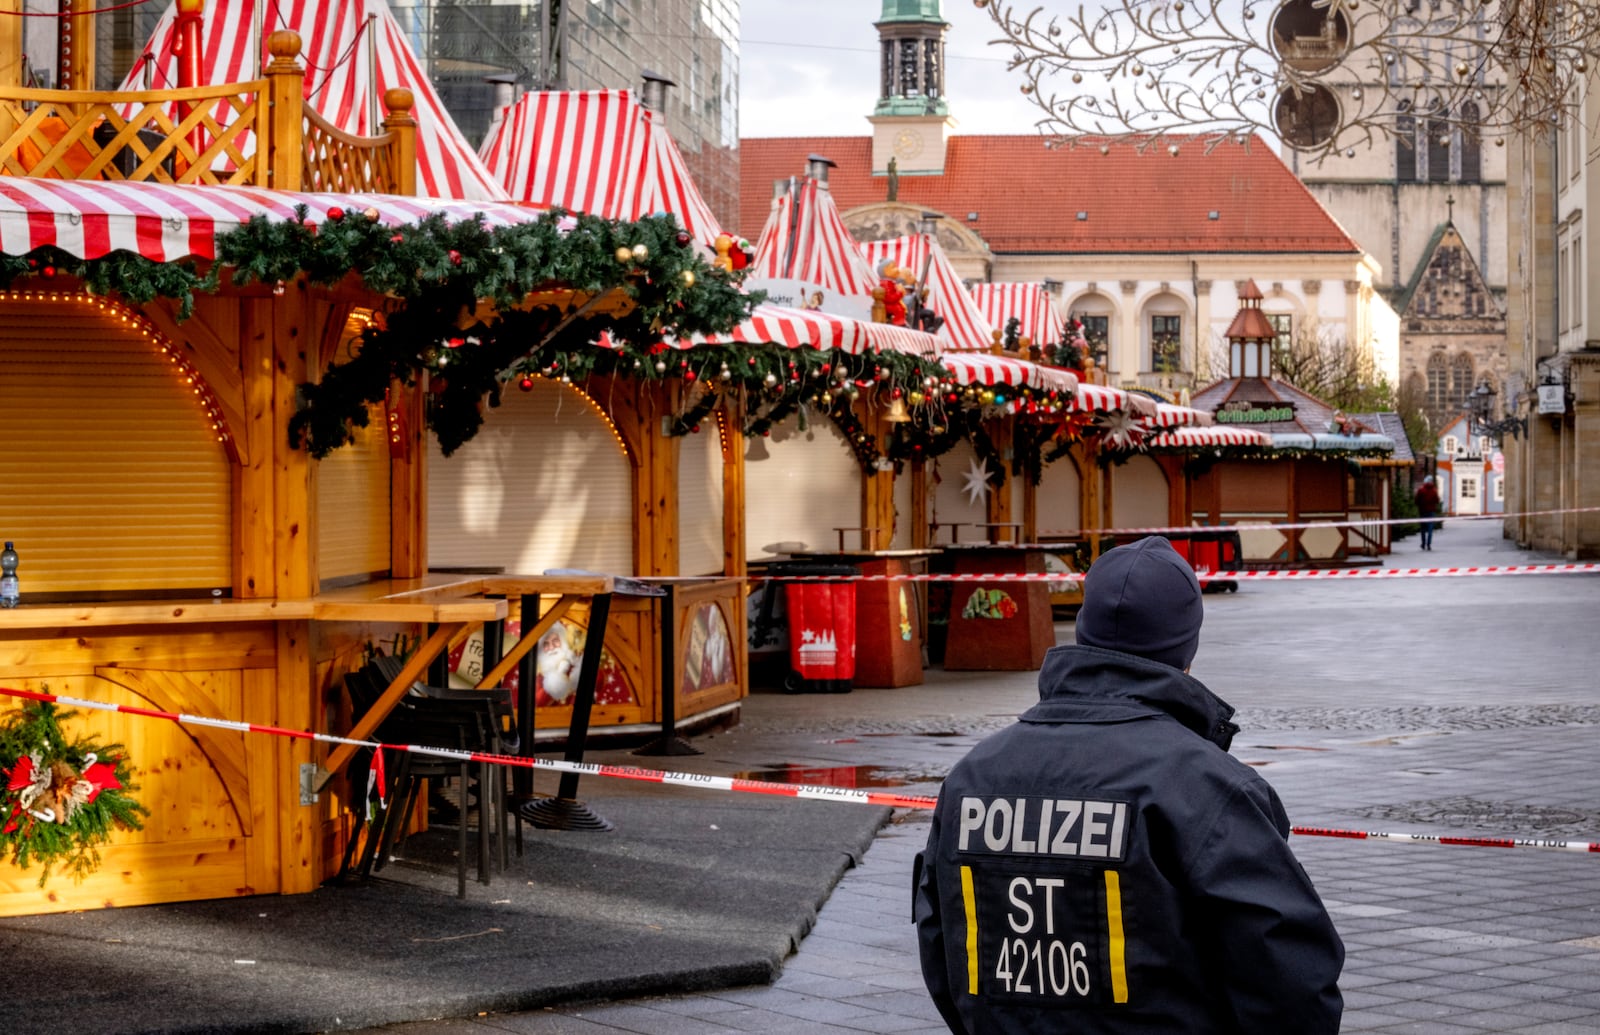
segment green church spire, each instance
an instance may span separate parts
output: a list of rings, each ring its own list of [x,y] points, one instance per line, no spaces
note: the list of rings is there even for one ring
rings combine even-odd
[[[879,23],[892,22],[916,22],[945,24],[942,14],[940,0],[883,0],[882,14]]]

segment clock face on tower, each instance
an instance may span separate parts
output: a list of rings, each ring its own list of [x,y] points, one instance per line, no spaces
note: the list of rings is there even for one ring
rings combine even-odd
[[[923,150],[923,142],[921,136],[908,129],[903,129],[897,135],[894,142],[894,152],[897,157],[909,159],[916,157]]]

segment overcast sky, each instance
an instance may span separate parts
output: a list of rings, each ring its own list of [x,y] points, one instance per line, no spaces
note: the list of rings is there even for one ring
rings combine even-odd
[[[871,129],[866,120],[878,100],[879,64],[878,36],[873,24],[882,12],[881,0],[743,0],[741,6],[740,135],[762,137],[797,135],[866,135]],[[1037,108],[1020,93],[1020,73],[1006,71],[1007,50],[988,44],[999,34],[987,12],[976,8],[970,0],[943,0],[943,16],[948,21],[946,90],[957,133],[1034,133]]]

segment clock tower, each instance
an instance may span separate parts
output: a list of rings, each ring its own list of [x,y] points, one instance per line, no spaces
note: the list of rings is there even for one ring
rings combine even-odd
[[[950,117],[945,92],[945,35],[949,26],[942,17],[940,0],[883,0],[882,15],[876,25],[881,40],[880,98],[869,120],[874,125],[872,162],[874,174],[887,174],[891,158],[900,175],[938,174],[944,171],[946,142],[955,121]]]

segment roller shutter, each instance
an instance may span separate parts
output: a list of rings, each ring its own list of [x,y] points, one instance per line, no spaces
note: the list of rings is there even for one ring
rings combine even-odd
[[[576,568],[632,576],[634,507],[630,464],[610,426],[586,398],[558,383],[536,379],[532,392],[508,391],[501,406],[490,413],[478,434],[447,459],[434,452],[429,458],[429,563],[431,567],[488,566],[519,574],[537,574],[551,568]]]
[[[384,408],[376,405],[369,408],[369,425],[355,430],[355,439],[317,464],[317,530],[319,579],[325,582],[358,576],[388,573],[391,567],[391,511],[390,488],[391,471]]]
[[[231,462],[209,419],[159,344],[132,325],[110,318],[93,303],[71,300],[34,303],[8,300],[0,331],[5,377],[0,409],[0,441],[6,445],[0,484],[0,538],[14,541],[21,558],[19,573],[24,602],[33,594],[65,599],[175,591],[203,593],[231,587]]]
[[[1126,463],[1110,467],[1113,525],[1118,528],[1163,527],[1168,524],[1168,486],[1166,477],[1156,461],[1147,456],[1133,456]]]
[[[679,573],[683,575],[721,574],[724,566],[723,525],[724,502],[722,449],[717,423],[714,418],[707,418],[700,433],[687,435],[680,440],[679,469]]]
[[[745,468],[747,539],[750,559],[770,559],[763,547],[782,542],[799,542],[818,550],[837,550],[839,539],[835,528],[861,526],[861,472],[852,450],[832,422],[824,418],[813,421],[803,433],[792,422],[775,429],[771,437],[750,438],[746,447]]]

